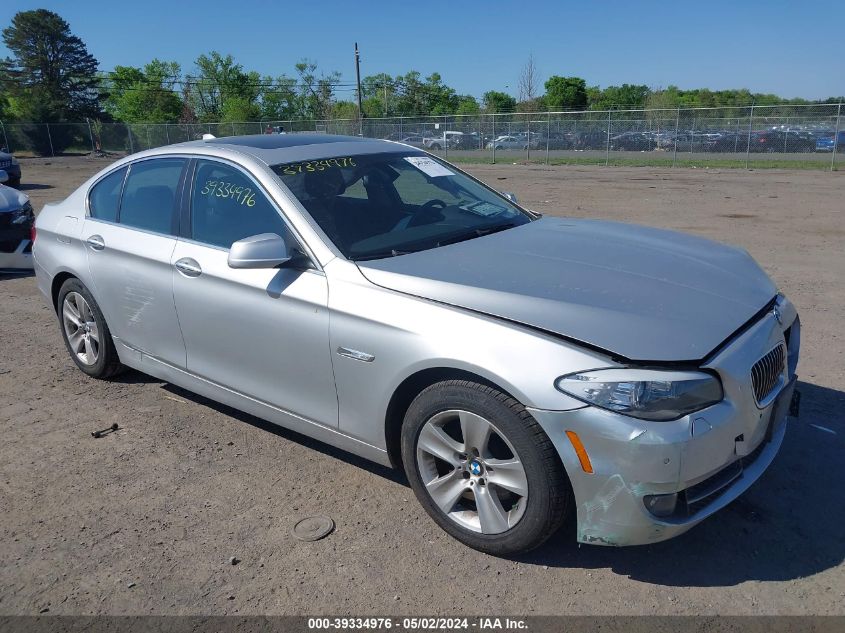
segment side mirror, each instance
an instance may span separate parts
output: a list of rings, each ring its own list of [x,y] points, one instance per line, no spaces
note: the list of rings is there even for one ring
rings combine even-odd
[[[515,204],[519,203],[515,194],[511,192],[502,192],[502,195],[509,200]]]
[[[228,260],[229,267],[239,269],[274,268],[289,261],[291,256],[283,239],[275,233],[265,233],[242,239],[233,243],[229,251]]]

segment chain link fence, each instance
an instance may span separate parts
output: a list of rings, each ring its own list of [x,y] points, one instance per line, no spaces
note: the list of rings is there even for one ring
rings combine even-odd
[[[548,164],[578,164],[741,167],[771,167],[837,169],[845,155],[845,123],[842,119],[842,104],[825,105],[655,109],[523,113],[319,120],[266,121],[192,124],[131,124],[98,122],[34,124],[0,123],[0,144],[19,155],[48,156],[100,153],[120,155],[199,138],[208,133],[218,137],[251,134],[312,132],[363,136],[404,142],[460,162],[540,162]]]

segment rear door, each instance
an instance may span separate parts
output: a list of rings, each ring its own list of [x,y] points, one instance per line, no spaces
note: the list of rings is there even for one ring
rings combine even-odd
[[[262,233],[275,233],[285,238],[289,249],[303,249],[277,208],[251,176],[231,163],[210,159],[197,159],[186,195],[186,216],[181,237],[172,256],[176,307],[186,345],[188,371],[213,382],[306,419],[330,426],[337,426],[337,400],[329,346],[328,285],[325,275],[314,267],[263,269],[234,269],[227,266],[228,251],[234,241]]]
[[[173,293],[171,257],[175,248],[181,188],[187,163],[185,158],[168,157],[141,160],[108,175],[93,186],[88,198],[89,212],[83,225],[89,268],[94,284],[93,292],[113,335],[127,345],[153,357],[180,367],[185,367],[185,348],[176,314]]]

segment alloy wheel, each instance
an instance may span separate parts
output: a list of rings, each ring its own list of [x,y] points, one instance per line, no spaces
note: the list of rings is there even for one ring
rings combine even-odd
[[[100,333],[93,313],[88,303],[79,292],[69,292],[64,299],[62,309],[62,321],[66,337],[71,350],[80,362],[86,365],[95,365],[99,357],[100,347]]]
[[[514,527],[524,515],[528,498],[528,484],[524,467],[512,445],[500,430],[488,420],[472,412],[457,410],[449,410],[434,415],[423,425],[417,440],[417,467],[423,483],[432,500],[448,518],[464,528],[485,534],[500,534]]]

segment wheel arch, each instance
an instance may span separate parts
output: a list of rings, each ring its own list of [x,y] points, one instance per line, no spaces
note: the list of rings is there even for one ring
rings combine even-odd
[[[391,465],[397,468],[402,467],[401,448],[401,430],[405,415],[411,403],[418,394],[431,385],[448,380],[468,380],[494,388],[518,401],[520,400],[508,390],[490,379],[468,370],[442,366],[422,369],[406,377],[395,389],[388,403],[385,415],[385,445],[387,449]]]
[[[57,314],[59,310],[58,299],[59,291],[64,283],[69,279],[79,279],[78,276],[68,271],[61,271],[54,276],[51,282],[51,296],[52,304]]]

